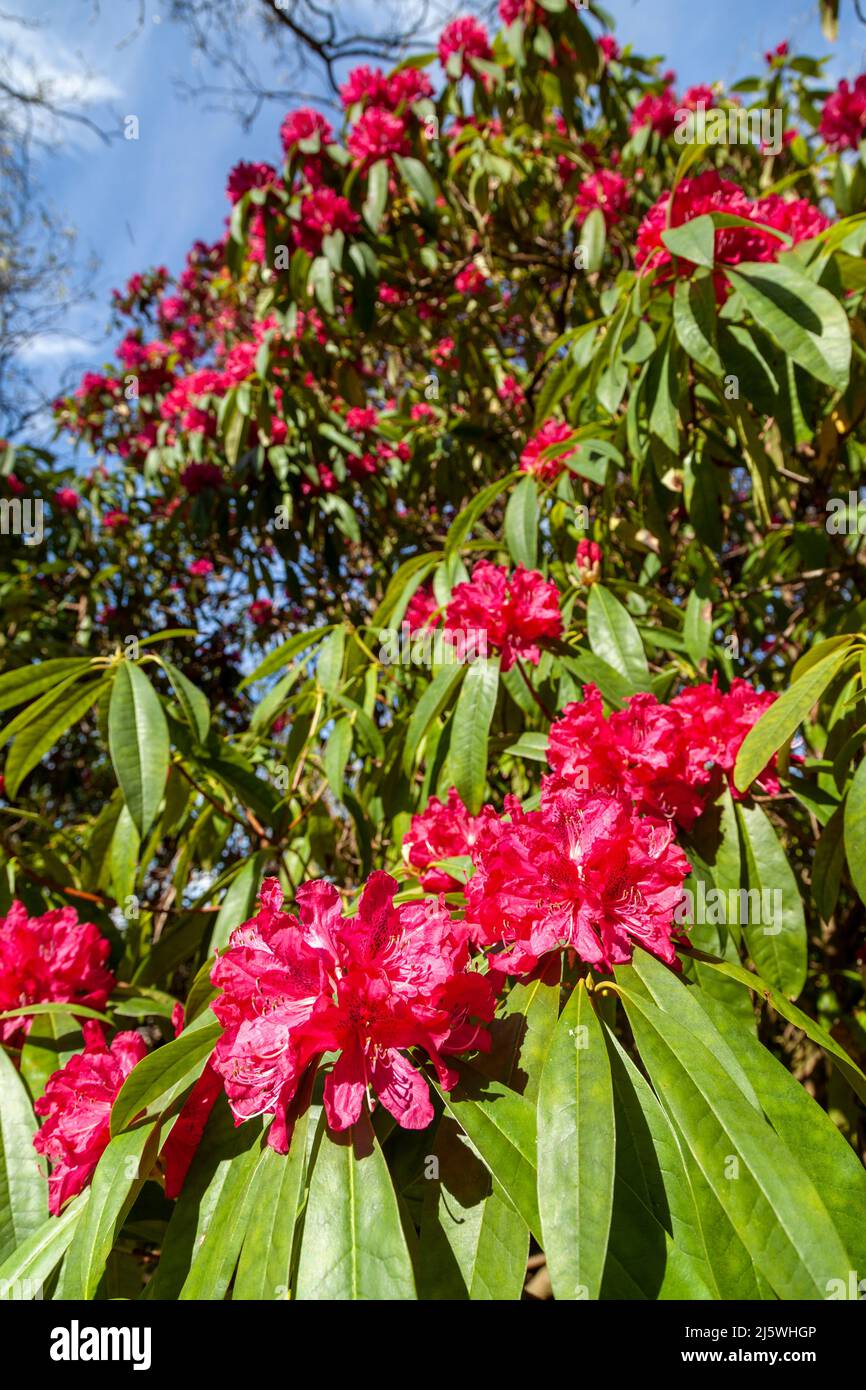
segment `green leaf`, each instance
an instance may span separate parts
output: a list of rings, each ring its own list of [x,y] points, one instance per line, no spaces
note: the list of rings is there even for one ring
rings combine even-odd
[[[251,1122],[241,1140],[247,1139],[249,1146],[234,1154],[222,1165],[219,1197],[205,1230],[199,1232],[186,1278],[177,1296],[180,1301],[220,1300],[224,1297],[234,1273],[247,1228],[254,1211],[252,1201],[258,1175],[265,1166],[270,1151],[261,1140],[261,1127]]]
[[[739,750],[734,771],[735,786],[740,792],[745,791],[764,769],[777,751],[795,732],[828,687],[848,657],[848,648],[842,648],[834,651],[810,668],[783,693],[764,713],[755,725],[750,729]]]
[[[504,751],[510,755],[547,764],[548,735],[540,732],[527,731],[513,744]]]
[[[142,1113],[162,1114],[194,1084],[221,1033],[221,1028],[208,1008],[185,1028],[179,1037],[167,1043],[141,1060],[126,1079],[113,1104],[111,1115],[111,1133],[118,1134]]]
[[[716,338],[717,309],[712,279],[709,275],[677,280],[674,296],[674,326],[677,338],[686,353],[719,380],[726,374],[719,354]]]
[[[447,1111],[457,1121],[504,1194],[540,1242],[541,1226],[538,1208],[536,1156],[537,1128],[535,1105],[524,1096],[506,1086],[500,1081],[481,1076],[467,1067],[458,1065],[460,1084],[449,1093],[442,1093]]]
[[[579,247],[583,252],[582,268],[591,273],[599,271],[602,265],[607,238],[604,214],[601,208],[596,207],[591,210],[585,220],[580,234]]]
[[[90,1199],[76,1228],[63,1265],[56,1295],[58,1300],[89,1300],[95,1296],[118,1231],[152,1168],[158,1145],[158,1130],[153,1122],[115,1136],[102,1154],[92,1179]]]
[[[520,1298],[525,1279],[530,1231],[521,1217],[501,1194],[488,1171],[470,1149],[456,1122],[444,1116],[439,1126],[434,1154],[438,1173],[428,1181],[422,1217],[419,1262],[419,1298],[427,1300],[513,1301]]]
[[[807,940],[804,910],[797,882],[787,856],[768,817],[759,805],[738,804],[737,811],[745,853],[745,880],[750,896],[748,906],[749,923],[743,923],[743,935],[751,957],[763,977],[790,997],[797,997],[805,985],[807,968]]]
[[[671,1016],[633,995],[624,993],[624,1002],[638,1050],[658,1096],[675,1123],[700,1172],[719,1201],[763,1278],[782,1299],[824,1299],[829,1278],[847,1274],[850,1262],[820,1197],[807,1177],[787,1162],[787,1148],[764,1117],[749,1104],[735,1081],[701,1041]]]
[[[417,194],[422,205],[427,211],[432,211],[436,208],[437,191],[434,183],[426,166],[416,158],[397,155],[395,161],[401,173],[413,191]]]
[[[329,785],[337,801],[341,802],[345,789],[345,770],[352,749],[353,737],[353,726],[349,718],[344,716],[334,722],[325,747],[323,757],[323,764]]]
[[[464,545],[475,524],[492,504],[511,484],[520,474],[509,474],[484,487],[455,518],[451,524],[447,534],[443,553],[446,560],[457,553]]]
[[[442,667],[424,691],[412,713],[407,730],[403,753],[403,770],[411,776],[419,747],[433,723],[443,712],[448,705],[452,695],[468,668],[464,665],[455,661]]]
[[[0,1265],[4,1262],[18,1246],[40,1228],[47,1216],[47,1184],[40,1170],[40,1164],[47,1166],[33,1148],[33,1139],[38,1127],[25,1087],[7,1053],[0,1046]]]
[[[59,1216],[51,1216],[20,1244],[0,1267],[0,1301],[29,1301],[43,1298],[45,1286],[66,1252],[90,1195],[89,1190],[85,1190],[66,1206]]]
[[[661,238],[666,247],[677,257],[702,267],[712,270],[714,265],[715,229],[711,215],[701,215],[679,226],[669,227],[661,233]]]
[[[75,684],[57,693],[56,699],[47,703],[37,718],[30,721],[16,734],[8,755],[4,769],[8,797],[15,798],[23,780],[49,750],[71,726],[79,722],[98,698],[103,684],[101,679],[83,685]]]
[[[389,172],[387,160],[379,160],[369,169],[367,184],[367,194],[362,209],[364,219],[374,235],[378,230],[383,218],[388,196]]]
[[[538,519],[538,505],[537,486],[533,477],[527,476],[512,493],[507,504],[505,519],[505,537],[509,552],[515,564],[528,569],[535,569],[537,562]]]
[[[851,336],[847,315],[835,296],[789,264],[754,263],[726,269],[726,273],[754,319],[775,341],[790,358],[818,380],[841,392],[848,386],[851,354]]]
[[[0,712],[18,705],[32,700],[57,686],[60,682],[85,671],[91,664],[90,658],[59,658],[48,660],[32,666],[24,666],[4,673],[0,678]]]
[[[580,980],[559,1020],[541,1078],[538,1100],[538,1198],[544,1248],[555,1299],[598,1299],[604,1269],[613,1202],[615,1124],[612,1080],[605,1038],[584,982]]]
[[[388,1167],[366,1113],[349,1131],[334,1135],[323,1123],[310,1181],[297,1276],[296,1298],[305,1301],[403,1301],[416,1299],[413,1268]]]
[[[482,805],[488,770],[488,738],[496,704],[499,682],[499,658],[484,658],[470,662],[455,709],[449,757],[454,785],[471,814],[478,814]]]
[[[341,626],[330,633],[321,645],[316,665],[316,678],[320,687],[329,694],[335,694],[341,682],[345,649],[346,630]]]
[[[590,645],[594,654],[608,664],[640,690],[647,690],[649,683],[649,675],[646,657],[638,630],[630,614],[615,596],[601,584],[593,584],[590,589],[587,611],[587,630]]]
[[[268,1147],[264,1152],[263,1161],[257,1171],[251,1193],[253,1213],[248,1223],[233,1289],[233,1300],[282,1300],[288,1297],[291,1286],[294,1237],[304,1191],[307,1142],[310,1111],[308,1107],[295,1122],[288,1155],[277,1154]]]
[[[855,887],[862,901],[866,903],[866,758],[858,766],[846,795],[844,814],[844,837],[845,851],[851,876]]]
[[[206,742],[210,726],[210,711],[207,699],[197,686],[171,663],[162,658],[161,663],[170,679],[186,720],[193,732],[198,742],[202,744]]]
[[[136,665],[123,661],[117,669],[109,707],[108,726],[110,755],[124,800],[137,831],[143,837],[155,818],[164,793],[169,763],[169,734],[162,706],[148,679]]]

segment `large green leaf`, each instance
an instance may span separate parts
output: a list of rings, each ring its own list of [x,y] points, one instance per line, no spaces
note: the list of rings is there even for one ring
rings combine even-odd
[[[759,1096],[763,1112],[789,1149],[789,1162],[801,1166],[815,1185],[851,1258],[851,1268],[866,1269],[866,1171],[852,1148],[829,1116],[779,1060],[718,1000],[708,999],[703,1004],[733,1050]]]
[[[126,1079],[113,1104],[111,1115],[112,1134],[118,1134],[142,1113],[158,1115],[168,1110],[185,1091],[193,1086],[222,1031],[210,1009],[206,1009],[174,1039],[142,1059]]]
[[[857,768],[847,793],[844,814],[844,845],[850,873],[856,889],[862,901],[866,904],[866,757]]]
[[[542,1074],[538,1098],[538,1198],[544,1250],[555,1298],[559,1299],[598,1299],[602,1280],[613,1205],[615,1133],[613,1088],[605,1036],[583,980],[579,982],[559,1020]]]
[[[102,687],[102,679],[87,681],[83,686],[72,679],[73,683],[56,692],[53,699],[51,690],[40,699],[40,713],[24,725],[15,736],[6,760],[4,772],[8,796],[14,799],[24,779],[69,728],[78,723],[98,698]]]
[[[21,667],[5,672],[0,678],[0,712],[32,700],[57,686],[63,681],[83,672],[91,665],[89,657],[51,659],[34,665]]]
[[[198,742],[203,744],[207,738],[210,726],[210,711],[207,699],[201,690],[175,666],[162,657],[161,663],[169,677],[186,720],[195,735]]]
[[[836,297],[789,264],[750,263],[727,269],[728,278],[739,292],[753,318],[778,344],[791,359],[820,381],[843,392],[848,385],[851,354],[851,336],[847,315]]]
[[[0,1046],[0,1265],[6,1260],[14,1249],[40,1228],[47,1215],[47,1184],[40,1171],[40,1163],[46,1166],[34,1149],[32,1141],[38,1127],[25,1087],[5,1050]]]
[[[624,1001],[637,1046],[658,1097],[669,1112],[702,1175],[717,1198],[764,1279],[782,1299],[821,1299],[826,1297],[828,1279],[847,1276],[850,1261],[817,1191],[806,1176],[786,1163],[787,1148],[764,1117],[757,1113],[723,1065],[695,1036],[670,1015],[630,993],[624,992]]]
[[[804,909],[797,882],[788,858],[769,819],[761,806],[742,803],[736,807],[745,851],[745,879],[749,893],[748,922],[743,924],[743,936],[752,959],[764,977],[790,997],[797,997],[805,984],[807,968],[807,942]],[[757,902],[760,902],[759,921],[753,921]]]
[[[505,521],[505,537],[509,552],[514,563],[533,570],[537,562],[538,524],[538,491],[534,478],[528,474],[511,494],[506,508]]]
[[[254,1214],[253,1196],[257,1180],[271,1152],[260,1138],[260,1126],[251,1121],[247,1128],[249,1134],[240,1136],[250,1145],[227,1160],[219,1197],[205,1231],[201,1232],[193,1250],[189,1271],[178,1295],[179,1300],[218,1300],[224,1297],[234,1273],[248,1225]]]
[[[70,1201],[59,1216],[50,1216],[30,1235],[20,1243],[0,1267],[0,1300],[13,1301],[29,1301],[43,1298],[45,1285],[65,1254],[90,1195],[89,1188]]]
[[[795,732],[825,691],[849,655],[847,647],[835,650],[809,669],[784,692],[765,712],[749,731],[740,748],[735,765],[734,780],[738,790],[745,791],[764,769],[777,751]]]
[[[292,1278],[292,1258],[297,1222],[304,1191],[309,1120],[311,1111],[308,1107],[295,1123],[288,1155],[277,1154],[268,1147],[256,1172],[251,1193],[252,1210],[247,1225],[233,1289],[233,1300],[283,1300],[289,1297]]]
[[[499,658],[480,658],[470,663],[455,709],[449,757],[454,785],[472,815],[480,811],[487,779],[488,763],[488,737],[496,704],[499,682]]]
[[[639,689],[648,689],[649,675],[646,657],[638,630],[630,614],[615,596],[601,584],[594,584],[590,590],[587,611],[587,630],[590,645],[594,654],[607,663]]]
[[[137,665],[124,661],[118,666],[111,695],[108,722],[109,747],[111,758],[124,800],[137,831],[143,837],[155,818],[165,789],[169,763],[169,738],[167,724],[160,701],[147,678]]]
[[[467,667],[455,662],[444,665],[436,674],[421,696],[410,717],[403,752],[403,769],[410,776],[413,770],[417,752],[432,723],[446,708],[456,687],[466,674]]]
[[[556,969],[525,984],[520,982],[513,984],[499,1007],[496,1017],[489,1027],[491,1042],[490,1052],[478,1053],[471,1065],[487,1076],[500,1081],[532,1102],[536,1101],[541,1077],[558,1019],[560,988],[560,969]]]
[[[335,1135],[323,1124],[312,1173],[305,1215],[297,1279],[296,1298],[307,1301],[402,1301],[416,1299],[413,1267],[403,1229],[397,1198],[384,1156],[366,1115],[347,1132]]]
[[[154,1123],[148,1123],[114,1137],[102,1155],[93,1176],[90,1199],[76,1228],[64,1261],[56,1295],[59,1300],[90,1300],[95,1295],[120,1228],[151,1169],[157,1150],[159,1134]]]
[[[422,1219],[419,1270],[419,1296],[426,1300],[506,1301],[519,1299],[525,1280],[529,1241],[529,1228],[514,1208],[501,1194],[487,1169],[470,1149],[457,1124],[447,1116],[440,1122],[435,1149],[436,1173],[430,1179]]]
[[[536,1237],[541,1240],[541,1224],[538,1210],[536,1157],[537,1137],[536,1106],[524,1096],[496,1080],[484,1077],[464,1066],[458,1065],[460,1084],[449,1093],[443,1094],[447,1110],[458,1122],[502,1191]]]

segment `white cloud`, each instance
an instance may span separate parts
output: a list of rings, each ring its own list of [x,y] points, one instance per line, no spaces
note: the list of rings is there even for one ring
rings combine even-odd
[[[18,353],[19,360],[30,362],[37,362],[82,356],[90,356],[98,351],[94,344],[83,338],[76,335],[57,333],[44,333],[36,336],[23,346]]]

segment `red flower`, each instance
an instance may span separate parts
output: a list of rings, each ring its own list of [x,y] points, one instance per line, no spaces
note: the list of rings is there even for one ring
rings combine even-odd
[[[496,818],[492,808],[486,806],[478,816],[471,816],[456,790],[450,788],[445,805],[436,797],[430,798],[425,812],[413,816],[409,830],[403,840],[403,854],[407,862],[419,871],[420,884],[429,892],[457,892],[463,885],[443,869],[435,867],[437,861],[469,855],[485,828]]]
[[[496,831],[489,829],[475,853],[476,870],[467,887],[467,922],[476,943],[493,949],[487,960],[492,969],[510,974],[530,972],[548,953],[571,947],[584,962],[606,969],[631,959],[635,942],[670,964],[674,959],[674,915],[681,902],[688,861],[675,843],[671,823],[638,816],[621,799],[602,793],[560,789],[543,793],[540,810],[526,813],[512,804],[510,821],[501,821]]]
[[[407,155],[410,151],[405,119],[382,107],[372,106],[364,111],[349,133],[347,145],[355,166],[365,168],[383,159],[390,159],[394,154]]]
[[[190,1166],[197,1150],[215,1102],[224,1088],[222,1078],[214,1069],[210,1058],[184,1104],[172,1127],[162,1152],[166,1198],[173,1200],[180,1195]],[[172,1018],[176,1036],[180,1035],[184,1026],[184,1007],[178,1003],[173,1011]]]
[[[271,622],[274,616],[274,610],[273,605],[270,599],[264,598],[255,600],[250,606],[248,610],[248,616],[255,626],[263,626]]]
[[[578,451],[579,445],[575,445],[569,449],[564,449],[551,458],[543,458],[545,451],[557,445],[566,443],[574,435],[574,429],[566,423],[550,418],[542,426],[529,440],[521,453],[520,464],[521,471],[532,474],[545,483],[554,482],[565,469],[567,460]]]
[[[478,295],[485,287],[487,282],[484,274],[476,265],[470,265],[459,272],[455,278],[455,288],[459,293],[467,295]]]
[[[541,639],[560,637],[563,629],[556,586],[546,581],[539,572],[526,570],[520,565],[510,577],[507,569],[482,559],[475,566],[470,581],[455,585],[445,615],[445,635],[454,645],[461,660],[473,651],[482,653],[490,648],[502,654],[502,670],[507,672],[519,658],[537,666],[541,654],[538,644]]]
[[[601,546],[597,543],[585,538],[578,542],[576,554],[576,562],[583,584],[588,586],[599,581],[601,577],[601,569],[603,554]]]
[[[354,233],[359,224],[359,219],[346,198],[326,186],[313,191],[302,199],[300,211],[300,221],[294,226],[294,237],[296,244],[314,256],[320,253],[325,236],[341,231],[348,235]]]
[[[111,510],[104,515],[102,519],[103,526],[109,529],[116,529],[126,527],[130,522],[130,518],[128,514],[119,510]]]
[[[232,204],[237,203],[250,189],[265,187],[275,184],[277,180],[276,170],[267,163],[241,161],[230,171],[226,189],[227,196]]]
[[[736,800],[740,796],[733,784],[733,770],[739,750],[748,732],[777,697],[771,692],[758,692],[745,680],[735,678],[727,694],[718,690],[715,674],[711,683],[687,688],[671,701],[671,707],[684,717],[687,725],[687,755],[696,775],[710,763],[722,768]],[[776,772],[776,758],[775,754],[757,779],[758,786],[769,795],[778,795],[780,787]]]
[[[290,156],[302,144],[311,146],[305,153],[312,154],[333,141],[333,130],[326,118],[313,108],[299,108],[285,117],[280,129],[280,137],[285,153]]]
[[[49,1179],[49,1211],[57,1216],[65,1203],[80,1192],[90,1179],[109,1141],[111,1107],[124,1082],[135,1066],[148,1053],[144,1040],[137,1032],[119,1032],[107,1047],[100,1025],[90,1020],[83,1024],[85,1051],[73,1055],[64,1067],[50,1077],[43,1095],[36,1100],[35,1111],[46,1120],[33,1139],[34,1148],[52,1164]]]
[[[787,41],[781,41],[774,49],[765,52],[764,57],[768,65],[774,64],[777,59],[787,57],[789,50],[789,45]]]
[[[716,212],[731,214],[747,219],[753,225],[716,228],[713,257],[721,265],[736,265],[742,262],[774,260],[786,244],[757,224],[764,223],[786,232],[797,242],[815,235],[829,224],[822,214],[805,200],[783,201],[777,194],[751,201],[739,186],[720,177],[715,170],[709,170],[695,178],[683,180],[673,194],[665,193],[644,218],[638,230],[636,264],[654,268],[672,266],[675,258],[662,242],[662,234],[670,227],[677,227],[701,215]],[[722,299],[727,295],[727,282],[720,272],[715,277],[717,298]],[[678,259],[677,274],[690,275],[694,268],[691,262]]]
[[[211,979],[223,992],[212,1006],[225,1031],[214,1052],[213,1064],[222,1077],[237,1124],[259,1114],[274,1113],[268,1143],[286,1152],[291,1112],[303,1075],[328,1052],[340,1053],[324,1085],[325,1112],[331,1129],[343,1130],[359,1119],[366,1092],[376,1096],[403,1128],[421,1129],[434,1118],[426,1079],[405,1053],[411,1047],[426,1051],[445,1090],[456,1084],[456,1074],[444,1065],[443,1053],[489,1046],[488,1036],[474,1019],[489,1021],[496,1003],[490,980],[470,972],[466,928],[429,900],[393,906],[397,882],[383,872],[372,874],[354,917],[344,918],[337,889],[323,881],[306,883],[297,891],[300,921],[282,912],[282,892],[276,879],[264,882],[259,914],[232,933],[228,951],[216,962]]]
[[[80,499],[77,493],[73,489],[64,487],[57,490],[54,495],[54,502],[60,509],[69,512],[76,512],[80,504]]]
[[[104,967],[110,952],[109,943],[92,923],[79,921],[74,907],[51,910],[41,916],[31,917],[23,903],[14,899],[5,917],[0,918],[0,1013],[36,1003],[76,1003],[99,1010],[103,1009],[115,983],[114,976]],[[0,1022],[0,1041],[19,1047],[30,1028],[31,1017],[19,1017]]]
[[[363,433],[375,430],[378,422],[378,413],[373,407],[351,407],[347,413],[346,418],[347,428],[354,432]]]
[[[623,176],[613,170],[601,170],[588,176],[583,182],[577,192],[576,203],[578,214],[578,221],[582,223],[593,208],[601,208],[607,228],[617,224],[622,216],[628,212],[631,199],[627,181]]]
[[[188,572],[192,577],[203,577],[213,573],[214,569],[213,561],[205,557],[189,563]]]
[[[415,591],[408,605],[405,616],[405,621],[412,633],[437,626],[441,619],[438,603],[431,587],[427,586],[422,586]]]
[[[603,55],[605,63],[618,60],[620,56],[620,50],[616,41],[612,35],[604,35],[599,37],[598,42],[598,46]]]
[[[660,94],[648,93],[638,102],[633,111],[630,126],[630,133],[634,134],[645,125],[649,125],[652,130],[664,136],[670,135],[675,128],[679,106],[678,98],[669,86]]]
[[[180,476],[180,480],[184,487],[190,495],[196,496],[205,491],[220,487],[223,481],[223,477],[221,471],[217,465],[210,463],[191,463],[184,468]]]
[[[449,72],[449,59],[454,55],[459,55],[459,76],[474,75],[475,71],[471,62],[472,58],[492,62],[493,56],[486,30],[480,22],[472,17],[457,18],[446,26],[441,33],[438,45],[438,52],[442,68]]]
[[[844,78],[835,91],[824,103],[818,132],[830,149],[838,151],[857,147],[866,133],[866,74],[860,74],[852,86]]]

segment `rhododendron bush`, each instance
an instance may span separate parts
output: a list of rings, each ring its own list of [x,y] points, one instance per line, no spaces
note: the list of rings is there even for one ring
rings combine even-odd
[[[309,108],[287,112],[262,160],[226,170],[226,216],[176,270],[146,269],[114,294],[118,351],[55,405],[59,450],[3,446],[3,506],[41,499],[44,535],[2,534],[0,926],[0,1295],[65,1299],[819,1299],[866,1264],[866,917],[866,605],[859,501],[866,463],[865,76],[832,89],[819,62],[779,47],[735,88],[693,87],[617,42],[574,4],[502,0],[499,33],[466,16],[445,27],[436,51],[387,72],[362,66],[345,75],[341,118]],[[779,113],[778,140],[735,138],[749,110]],[[683,120],[714,110],[726,138],[682,140]]]

